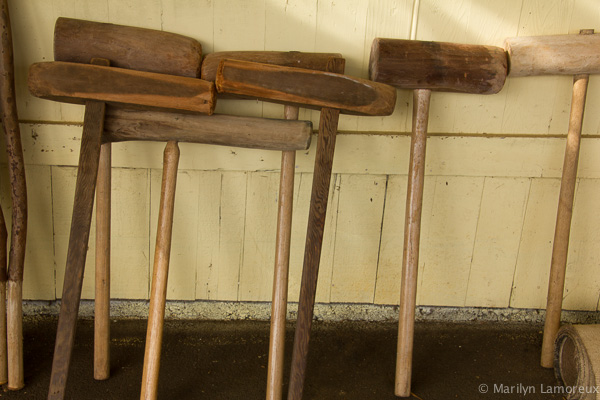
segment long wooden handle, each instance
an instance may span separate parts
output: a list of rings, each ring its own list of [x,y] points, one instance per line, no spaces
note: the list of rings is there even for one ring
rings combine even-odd
[[[96,242],[95,275],[94,350],[94,379],[99,380],[108,379],[110,374],[110,252],[111,212],[111,143],[105,143],[101,146],[96,191]]]
[[[390,115],[394,109],[396,98],[396,90],[391,86],[363,79],[333,73],[236,60],[223,60],[220,64],[215,83],[219,93],[226,93],[284,104],[316,109],[329,108],[340,110],[341,113],[359,115]]]
[[[57,331],[48,398],[50,400],[60,400],[64,398],[76,328],[77,317],[83,282],[85,263],[89,237],[101,147],[101,139],[104,128],[105,103],[89,101],[86,105],[77,176],[74,202],[61,305]],[[104,62],[107,66],[108,60],[92,60],[97,63]]]
[[[285,342],[285,331],[287,308],[289,263],[293,200],[295,164],[295,151],[284,151],[282,154],[278,209],[276,246],[270,333],[270,346],[268,364],[267,389],[266,400],[281,400],[282,396],[283,370]],[[291,106],[285,106],[284,114],[286,119],[293,120],[298,118],[299,108]]]
[[[339,112],[332,109],[322,109],[321,114],[310,206],[303,268],[298,311],[292,358],[288,400],[300,400],[302,396],[308,353],[308,347],[312,322],[323,236],[328,199]]]
[[[413,120],[406,206],[402,268],[399,321],[396,369],[395,394],[400,397],[410,397],[414,329],[419,253],[421,220],[425,163],[427,132],[430,99],[431,91],[427,89],[414,90],[413,101]]]
[[[164,162],[156,241],[154,260],[154,267],[151,291],[149,315],[146,340],[141,393],[140,399],[147,400],[156,399],[157,394],[161,347],[166,299],[173,219],[177,171],[180,153],[177,142],[171,141],[166,145],[164,153]]]
[[[11,26],[7,0],[1,0],[0,20],[2,27],[0,38],[1,55],[0,70],[0,107],[2,111],[2,123],[5,135],[8,158],[10,184],[11,188],[12,216],[11,243],[8,270],[8,278],[12,283],[8,285],[7,333],[8,341],[8,388],[12,390],[21,389],[24,385],[22,338],[21,288],[23,278],[27,228],[27,194],[25,172],[16,101],[16,95],[14,77],[14,67]]]
[[[7,345],[7,326],[6,303],[7,266],[8,265],[7,250],[7,244],[8,236],[3,212],[0,206],[0,384],[6,384],[8,381]]]
[[[30,67],[28,81],[29,90],[34,96],[47,99],[71,103],[82,104],[89,100],[100,101],[121,105],[136,106],[140,108],[203,113],[209,115],[213,113],[215,105],[215,94],[214,83],[193,78],[94,65],[62,62],[35,63]]]
[[[309,148],[312,132],[312,123],[308,121],[297,121],[214,114],[210,116],[203,115],[174,113],[169,112],[132,110],[109,107],[106,118],[105,129],[105,141],[119,141],[138,140],[192,142],[230,146],[284,151],[293,150],[303,150]]]
[[[554,343],[560,324],[567,258],[577,172],[581,134],[588,82],[588,75],[576,75],[574,79],[571,109],[561,184],[559,199],[550,273],[541,360],[541,366],[552,369],[554,358]]]
[[[54,60],[59,61],[66,61],[87,64],[93,58],[107,58],[114,67],[189,77],[195,78],[199,77],[202,58],[202,48],[199,42],[191,38],[163,31],[67,18],[57,18],[54,34]]]

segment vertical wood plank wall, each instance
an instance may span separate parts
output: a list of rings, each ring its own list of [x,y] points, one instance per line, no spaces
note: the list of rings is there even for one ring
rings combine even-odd
[[[347,73],[366,78],[371,41],[376,37],[408,38],[411,24],[416,24],[417,39],[503,46],[506,36],[577,33],[582,27],[600,29],[600,4],[595,0],[420,0],[418,20],[412,22],[413,0],[101,0],[24,0],[11,2],[16,58],[17,90],[27,172],[30,218],[24,288],[24,298],[51,300],[61,296],[83,112],[83,107],[35,99],[28,94],[25,77],[30,63],[53,60],[52,39],[55,18],[63,16],[161,29],[191,36],[201,41],[205,53],[224,50],[289,50],[341,52],[347,60]],[[426,170],[418,303],[424,305],[488,307],[544,308],[570,100],[571,77],[509,78],[503,91],[493,96],[433,93]],[[170,299],[197,300],[269,301],[271,293],[280,153],[182,143],[168,293]],[[394,304],[398,303],[412,99],[409,91],[399,91],[395,115],[383,118],[341,117],[317,297],[318,302]],[[113,145],[112,295],[117,299],[148,299],[160,184],[163,143],[123,143]],[[577,186],[564,306],[569,309],[597,310],[600,291],[600,214],[597,206],[600,196],[600,82],[594,75],[590,80]],[[315,144],[308,151],[297,153],[289,299],[298,298]],[[250,101],[222,101],[217,111],[247,115],[281,117],[282,106]],[[0,201],[10,221],[10,200],[3,140],[0,146]],[[83,297],[93,298],[94,257],[88,257]],[[318,112],[301,110],[300,118],[318,121]],[[94,252],[93,230],[89,251]]]

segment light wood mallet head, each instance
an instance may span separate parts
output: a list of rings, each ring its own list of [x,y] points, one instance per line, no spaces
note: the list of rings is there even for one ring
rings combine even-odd
[[[510,38],[505,41],[505,48],[508,54],[510,62],[510,77],[542,75],[563,75],[596,74],[600,73],[600,33],[593,34],[593,30],[583,30],[581,34],[537,36],[529,37],[518,37]]]
[[[499,47],[424,41],[380,38],[376,38],[373,43],[371,51],[369,67],[370,78],[375,81],[389,84],[402,89],[429,89],[435,91],[455,92],[477,94],[494,94],[502,90],[507,74],[507,58],[504,50]]]

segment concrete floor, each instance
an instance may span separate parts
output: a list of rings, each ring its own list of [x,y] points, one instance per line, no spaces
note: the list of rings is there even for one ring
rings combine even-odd
[[[563,399],[563,394],[555,394],[557,384],[552,371],[541,368],[538,361],[541,338],[540,326],[481,323],[460,324],[420,323],[416,327],[413,385],[414,399],[430,400],[447,399]],[[265,397],[265,390],[269,327],[267,322],[252,322],[168,321],[165,328],[158,399],[260,399]],[[396,323],[314,323],[304,399],[395,399],[393,393],[396,329]],[[115,320],[112,325],[112,377],[106,381],[94,381],[92,377],[93,321],[83,320],[79,324],[68,384],[67,399],[137,399],[139,395],[145,336],[145,320]],[[0,399],[44,399],[47,393],[56,326],[56,318],[38,318],[25,320],[24,328],[26,388],[18,392],[0,392]],[[288,365],[293,333],[291,324],[287,335],[288,349],[286,355]],[[487,385],[488,393],[480,392],[481,385]]]

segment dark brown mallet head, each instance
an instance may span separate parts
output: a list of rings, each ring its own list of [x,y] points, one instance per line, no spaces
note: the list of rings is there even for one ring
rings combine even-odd
[[[202,58],[202,48],[199,42],[191,38],[176,34],[155,30],[67,18],[57,18],[54,35],[54,56],[56,61],[64,61],[88,64],[92,58],[102,58],[110,60],[110,66],[143,71],[199,78]]]
[[[389,115],[393,112],[396,98],[396,90],[390,86],[362,79],[334,73],[236,60],[224,60],[220,63],[215,83],[219,93],[233,94],[261,100],[315,109],[329,108],[338,110],[342,113],[357,115]]]
[[[510,77],[546,75],[562,75],[595,74],[600,73],[600,34],[593,34],[593,30],[582,30],[580,34],[525,37],[510,38],[505,41],[505,45],[510,61]]]
[[[87,101],[97,101],[124,106],[133,106],[137,108],[167,110],[213,114],[216,94],[214,83],[192,78],[87,64],[60,62],[35,63],[30,67],[28,80],[29,90],[35,97],[70,103],[83,104]]]
[[[507,57],[505,51],[499,47],[478,45],[472,45],[438,42],[377,38],[373,42],[371,51],[369,67],[370,78],[375,81],[389,84],[401,89],[427,89],[439,91],[480,94],[494,94],[502,90],[507,74]]]
[[[313,53],[293,51],[288,52],[272,51],[225,51],[209,54],[204,57],[201,70],[201,78],[210,81],[215,80],[220,62],[225,59],[230,59],[291,67],[322,71],[326,71],[329,59],[332,58],[342,58],[342,55],[338,53]],[[342,73],[345,71],[342,70],[334,72]]]

